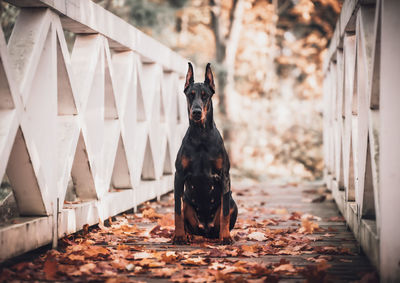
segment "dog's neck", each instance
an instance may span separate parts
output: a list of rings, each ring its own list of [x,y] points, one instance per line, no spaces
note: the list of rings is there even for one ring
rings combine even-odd
[[[210,100],[205,120],[203,123],[197,123],[189,119],[189,135],[193,134],[197,136],[199,136],[198,134],[206,133],[215,128],[215,126],[213,116],[213,107],[212,100]]]

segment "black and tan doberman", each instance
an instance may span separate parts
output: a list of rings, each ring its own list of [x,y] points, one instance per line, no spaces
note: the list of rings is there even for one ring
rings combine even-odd
[[[181,244],[187,242],[189,234],[199,235],[209,238],[219,238],[220,242],[224,244],[233,243],[229,232],[235,226],[238,210],[236,204],[232,198],[230,184],[230,162],[221,136],[214,123],[212,97],[215,92],[215,86],[210,64],[207,64],[204,83],[194,83],[193,66],[189,63],[184,89],[187,101],[189,120],[189,127],[180,147],[175,164],[176,168],[174,188],[175,204],[175,228],[174,243]]]

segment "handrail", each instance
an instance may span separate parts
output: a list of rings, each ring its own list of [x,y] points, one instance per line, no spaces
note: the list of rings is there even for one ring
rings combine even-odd
[[[393,282],[400,280],[399,251],[400,230],[399,225],[393,226],[400,214],[400,194],[398,188],[400,184],[400,152],[398,144],[400,137],[400,129],[398,125],[400,118],[400,101],[398,93],[398,74],[400,70],[400,58],[397,52],[400,48],[399,17],[400,1],[370,0],[345,0],[339,19],[324,62],[324,145],[325,175],[328,188],[330,188],[338,206],[364,251],[380,272],[382,281]]]
[[[12,186],[21,217],[0,228],[0,261],[52,242],[56,243],[57,238],[78,231],[86,224],[92,225],[119,213],[134,208],[145,201],[158,197],[172,189],[175,156],[187,126],[185,100],[182,89],[187,60],[116,16],[89,0],[71,1],[51,0],[10,0],[9,3],[21,9],[8,43],[0,29],[0,82],[1,88],[0,111],[0,176],[6,175]],[[69,52],[63,29],[76,34],[72,52]],[[66,192],[74,192],[79,201],[65,201]]]

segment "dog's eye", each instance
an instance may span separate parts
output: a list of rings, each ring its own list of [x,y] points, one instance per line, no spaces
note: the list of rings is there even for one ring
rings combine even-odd
[[[206,94],[203,90],[201,94],[203,99],[204,98],[206,97]]]

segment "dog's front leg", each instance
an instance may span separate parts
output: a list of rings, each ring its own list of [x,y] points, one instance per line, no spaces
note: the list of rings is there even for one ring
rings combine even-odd
[[[221,204],[220,223],[220,232],[219,239],[222,244],[229,244],[233,243],[233,241],[230,235],[229,227],[230,223],[230,193],[231,195],[230,188],[230,179],[229,174],[230,173],[226,172],[222,176],[222,188],[223,188],[221,196]]]
[[[175,175],[174,186],[175,211],[175,234],[173,239],[173,243],[178,244],[186,243],[186,236],[184,226],[184,215],[182,209],[182,198],[184,190],[184,179],[183,174],[176,171]]]

